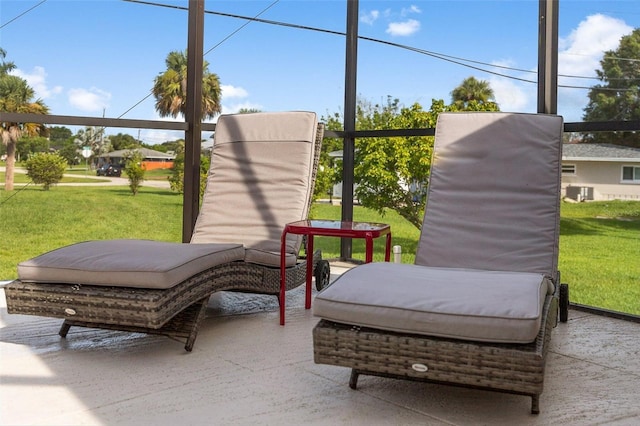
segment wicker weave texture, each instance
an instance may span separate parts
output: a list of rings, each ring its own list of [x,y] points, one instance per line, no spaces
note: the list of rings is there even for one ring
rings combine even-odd
[[[542,393],[547,345],[553,327],[556,323],[557,299],[550,295],[545,302],[544,321],[537,338],[533,343],[524,345],[478,343],[416,335],[411,335],[347,325],[321,320],[313,330],[315,362],[352,368],[361,374],[380,375],[422,381],[429,381],[490,389],[528,395],[538,395]],[[416,366],[426,366],[427,371],[417,371]]]
[[[280,287],[280,269],[240,262],[231,262],[207,270],[169,289],[160,290],[69,284],[30,283],[17,280],[5,286],[8,312],[12,314],[23,314],[68,319],[75,322],[110,325],[149,329],[159,329],[182,310],[218,291],[239,291],[263,294],[278,295]],[[306,282],[306,261],[300,261],[293,267],[288,268],[286,272],[286,289],[290,290]],[[321,259],[321,254],[318,250],[314,255],[314,265]]]

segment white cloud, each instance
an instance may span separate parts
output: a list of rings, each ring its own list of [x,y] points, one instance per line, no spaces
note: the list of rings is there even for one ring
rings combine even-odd
[[[401,16],[405,16],[416,13],[418,14],[422,12],[420,8],[419,7],[415,5],[412,5],[408,8],[403,8],[401,11]]]
[[[158,110],[154,110],[152,120],[162,121],[173,122],[184,122],[185,120],[184,116],[180,111],[176,117],[170,116],[172,115],[161,117],[157,111]]]
[[[36,98],[45,99],[50,98],[62,92],[62,86],[56,86],[49,88],[46,81],[47,74],[44,68],[40,66],[35,66],[32,72],[30,73],[17,69],[12,70],[11,74],[26,80],[29,86],[34,89],[35,95]]]
[[[419,31],[420,27],[420,22],[413,19],[408,20],[403,22],[393,22],[389,24],[386,33],[387,33],[393,36],[409,36]]]
[[[221,85],[222,98],[245,98],[248,96],[248,92],[244,88],[240,87],[236,87],[231,85]]]
[[[586,76],[595,76],[595,70],[600,68],[599,62],[603,55],[603,51],[614,50],[619,46],[620,38],[634,30],[623,21],[600,14],[589,16],[584,20],[565,38],[559,38],[559,73],[564,74]]]
[[[366,24],[371,25],[379,18],[380,12],[377,10],[373,10],[367,13],[362,13],[360,16],[360,21]]]
[[[252,109],[263,110],[263,106],[259,104],[246,100],[241,100],[249,97],[249,93],[243,88],[230,85],[221,85],[222,93],[222,98],[223,102],[221,108],[223,114],[229,114],[236,113],[242,109]],[[217,116],[213,121],[217,121]],[[236,103],[232,101],[236,99]]]
[[[181,131],[176,131],[156,129],[145,129],[140,132],[140,139],[145,143],[153,145],[160,144],[164,142],[177,140],[178,139],[185,139],[185,133]],[[137,137],[137,135],[133,137]]]
[[[600,14],[596,14],[587,17],[565,38],[559,39],[559,57],[558,70],[559,74],[581,76],[596,76],[595,70],[601,68],[600,63],[604,52],[617,49],[621,38],[633,31],[632,27],[627,25],[624,21]],[[587,90],[560,87],[558,91],[558,111],[565,116],[565,121],[578,121],[582,119],[583,109],[588,104]],[[596,80],[590,80],[559,77],[559,85],[590,87],[599,82]]]
[[[599,14],[586,17],[567,37],[559,39],[559,59],[558,70],[559,74],[582,76],[596,76],[595,70],[600,68],[600,62],[604,51],[617,49],[621,37],[631,32],[633,28],[627,25],[623,21]],[[502,111],[523,111],[534,112],[537,108],[537,89],[535,84],[528,83],[492,75],[489,80],[496,99]],[[587,90],[559,87],[558,92],[558,113],[564,116],[565,121],[580,121],[583,113],[583,109],[588,103]],[[581,79],[574,79],[566,77],[559,77],[559,85],[565,85],[589,87],[597,83],[597,80]],[[529,80],[536,80],[536,75],[532,73],[523,73],[519,75],[508,72],[512,76]],[[518,68],[518,65],[507,61],[497,61],[493,64]],[[495,69],[496,72],[505,73],[505,69]]]
[[[368,25],[373,26],[376,21],[381,18],[387,23],[386,33],[387,33],[393,36],[409,36],[419,31],[421,23],[414,19],[408,19],[400,21],[410,15],[423,13],[417,5],[410,5],[412,6],[402,8],[399,12],[388,8],[382,11],[376,10],[367,11],[360,13],[360,22]]]
[[[531,87],[525,86],[521,83],[496,76],[494,76],[489,79],[490,86],[494,93],[495,99],[502,111],[525,111],[532,100],[532,95],[536,94],[535,86],[531,85]]]
[[[111,98],[111,94],[98,88],[93,87],[87,90],[82,88],[70,89],[68,92],[68,99],[70,104],[76,108],[85,111],[100,111],[109,106],[109,101]]]
[[[140,139],[145,143],[151,144],[153,145],[162,143],[168,141],[172,141],[185,138],[185,131],[158,129],[142,129],[140,132]],[[184,117],[180,112],[176,118],[171,116],[161,117],[156,110],[152,111],[150,119],[155,121],[178,122],[184,122]],[[137,137],[137,135],[133,137]]]

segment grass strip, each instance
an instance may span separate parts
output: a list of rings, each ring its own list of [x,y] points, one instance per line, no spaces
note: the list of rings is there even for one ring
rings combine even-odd
[[[36,185],[9,192],[0,190],[0,222],[2,226],[2,237],[0,247],[0,281],[17,278],[16,263],[68,244],[95,239],[137,238],[181,242],[183,196],[164,189],[146,188],[143,183],[140,193],[134,197],[127,186],[87,187],[54,187],[46,192]],[[640,315],[640,201],[609,201],[562,205],[559,268],[562,274],[562,281],[570,284],[572,302]],[[402,246],[402,263],[413,263],[419,235],[419,231],[393,211],[387,211],[383,217],[371,210],[355,205],[353,220],[390,223],[393,236],[392,244]],[[315,247],[321,249],[325,258],[337,258],[341,255],[339,238],[315,237]],[[312,209],[311,216],[315,218],[340,219],[341,207],[318,202]],[[354,259],[364,260],[365,242],[360,239],[354,239],[352,249]],[[384,237],[374,241],[374,261],[382,261],[384,257]]]

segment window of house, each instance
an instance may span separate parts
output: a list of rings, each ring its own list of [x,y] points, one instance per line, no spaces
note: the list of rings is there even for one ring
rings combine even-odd
[[[622,181],[625,182],[639,182],[640,184],[640,167],[634,166],[623,166],[622,169]]]
[[[574,164],[562,164],[562,174],[565,175],[575,175],[576,173],[576,165]]]

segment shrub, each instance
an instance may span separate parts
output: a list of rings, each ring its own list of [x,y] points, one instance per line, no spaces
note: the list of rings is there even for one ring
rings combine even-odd
[[[180,193],[184,193],[184,153],[182,152],[177,155],[172,168],[172,174],[167,178],[170,184],[171,190]],[[199,190],[200,194],[200,199],[202,199],[206,186],[207,177],[210,164],[210,160],[209,156],[201,155],[200,162],[200,186]]]
[[[38,153],[33,155],[24,163],[27,170],[27,174],[35,184],[43,184],[43,190],[49,190],[50,186],[59,182],[63,177],[64,172],[68,166],[67,161],[57,153]]]
[[[124,169],[128,177],[129,182],[129,186],[133,195],[136,195],[141,184],[144,180],[145,170],[142,164],[143,156],[138,152],[130,152],[126,157],[126,161]]]

